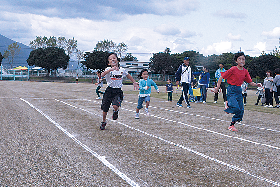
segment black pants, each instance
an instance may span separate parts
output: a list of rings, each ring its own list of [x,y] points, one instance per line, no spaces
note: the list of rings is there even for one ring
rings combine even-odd
[[[266,101],[266,105],[273,105],[273,101],[272,94],[274,93],[270,92],[270,89],[269,88],[265,88],[265,95]]]
[[[189,83],[183,82],[182,83],[183,91],[181,96],[177,103],[182,104],[182,102],[185,98],[185,102],[189,105],[188,94],[187,96],[189,89],[189,85],[190,87]]]
[[[168,92],[168,101],[172,101],[172,92]]]
[[[221,82],[220,88],[222,89],[223,96],[224,102],[227,101],[226,90],[226,83],[225,82]],[[216,101],[218,100],[218,93],[219,95],[218,91],[216,94],[215,92],[214,101]]]

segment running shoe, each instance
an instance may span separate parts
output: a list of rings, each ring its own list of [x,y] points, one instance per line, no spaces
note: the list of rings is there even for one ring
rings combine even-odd
[[[145,108],[146,116],[149,116],[149,113],[148,108]]]
[[[212,102],[216,104],[218,102],[216,101]]]
[[[228,105],[228,101],[226,101],[224,102],[225,106],[225,109],[229,108]]]
[[[117,111],[113,111],[113,115],[112,118],[113,120],[117,120],[118,118],[118,109]]]
[[[101,122],[100,129],[101,130],[105,130],[105,127],[107,123],[105,122]]]
[[[188,103],[187,108],[191,108],[190,103],[189,105]]]
[[[177,103],[176,106],[179,107],[183,107],[182,104]]]
[[[234,132],[239,131],[233,126],[234,125],[230,126],[229,125],[228,130],[232,131],[236,131]]]
[[[135,119],[139,119],[139,113],[136,113],[135,115]]]

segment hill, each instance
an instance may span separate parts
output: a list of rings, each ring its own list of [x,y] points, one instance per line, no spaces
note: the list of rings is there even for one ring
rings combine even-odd
[[[29,56],[30,53],[32,49],[30,47],[18,42],[19,47],[20,45],[21,50],[19,55],[15,57],[15,58],[14,62],[13,67],[22,66],[26,66],[28,65],[26,61]],[[0,51],[3,56],[5,50],[7,50],[9,45],[15,42],[17,41],[15,41],[10,39],[0,34]],[[9,63],[8,63],[7,59],[3,59],[2,63],[3,67],[7,68],[11,68]]]

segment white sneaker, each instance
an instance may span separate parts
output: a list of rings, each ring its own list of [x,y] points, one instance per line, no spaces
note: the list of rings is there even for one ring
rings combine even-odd
[[[267,106],[270,108],[273,108],[273,106],[271,105]]]
[[[96,100],[101,100],[101,97],[97,97],[99,98],[96,98]]]
[[[139,113],[136,113],[135,115],[135,119],[139,119]]]
[[[148,108],[145,108],[146,116],[149,116],[149,113]]]
[[[216,101],[212,102],[216,104],[218,102]]]
[[[203,104],[207,103],[205,102],[207,101],[203,101]]]
[[[225,107],[225,109],[229,108],[228,105],[228,101],[226,101],[225,103],[224,101]]]

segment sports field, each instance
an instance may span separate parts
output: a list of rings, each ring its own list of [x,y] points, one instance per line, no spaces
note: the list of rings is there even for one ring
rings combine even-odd
[[[0,186],[280,186],[280,122],[279,109],[271,108],[268,113],[258,106],[260,110],[251,110],[252,106],[246,106],[243,122],[236,125],[238,132],[230,132],[227,128],[231,120],[231,115],[223,112],[223,106],[220,94],[218,104],[213,104],[209,93],[209,103],[205,104],[197,103],[191,103],[192,108],[188,109],[185,105],[182,109],[175,106],[176,102],[166,102],[166,99],[157,96],[151,98],[150,117],[140,113],[140,119],[134,119],[135,110],[137,101],[137,91],[133,91],[133,86],[124,86],[124,100],[119,115],[119,120],[111,121],[112,109],[108,112],[108,123],[104,131],[99,130],[102,113],[100,109],[101,100],[96,100],[96,85],[90,84],[12,81],[0,81],[0,122],[1,126],[0,135]],[[256,99],[255,91],[250,91],[247,97]],[[161,92],[166,89],[160,87]]]

